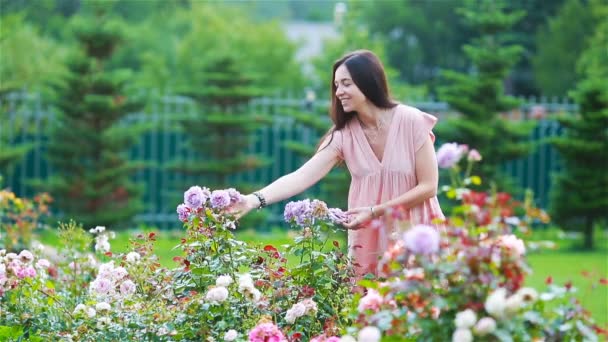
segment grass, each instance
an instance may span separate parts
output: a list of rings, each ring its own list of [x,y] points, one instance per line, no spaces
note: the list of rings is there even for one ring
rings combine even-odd
[[[532,236],[534,240],[548,240],[559,241],[556,250],[528,251],[527,258],[533,272],[526,280],[526,286],[530,286],[540,290],[544,289],[547,277],[552,277],[554,283],[563,285],[567,282],[572,282],[577,289],[578,297],[584,307],[591,312],[595,320],[602,326],[608,326],[608,286],[599,284],[599,278],[608,278],[608,231],[597,231],[596,236],[596,249],[592,251],[582,251],[576,248],[580,243],[580,236],[563,237],[554,229],[536,231]],[[172,257],[181,255],[181,250],[173,248],[179,244],[183,231],[160,231],[148,229],[123,231],[116,233],[116,239],[111,241],[113,252],[118,253],[129,251],[129,239],[139,233],[156,232],[157,236],[155,247],[155,252],[163,266],[173,269],[176,265]],[[235,236],[241,240],[258,245],[270,244],[281,249],[280,246],[292,243],[293,239],[293,233],[276,228],[268,232],[257,232],[253,230],[238,231]],[[60,243],[52,232],[44,232],[41,236],[41,243],[57,247]],[[341,243],[341,247],[345,245],[345,236],[334,236]]]

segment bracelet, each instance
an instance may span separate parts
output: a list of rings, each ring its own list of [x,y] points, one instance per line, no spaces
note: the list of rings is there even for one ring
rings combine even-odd
[[[370,209],[372,216],[373,219],[374,217],[375,219],[376,215],[374,211],[374,208],[373,207],[375,206],[371,206]]]
[[[254,192],[253,195],[257,197],[260,202],[258,209],[262,209],[262,208],[266,207],[267,204],[265,199],[263,195],[259,192]]]

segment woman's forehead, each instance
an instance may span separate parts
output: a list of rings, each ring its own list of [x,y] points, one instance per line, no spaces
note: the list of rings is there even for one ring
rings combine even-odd
[[[337,68],[335,73],[334,78],[335,81],[339,81],[345,79],[350,79],[351,77],[350,73],[344,64],[342,64]]]

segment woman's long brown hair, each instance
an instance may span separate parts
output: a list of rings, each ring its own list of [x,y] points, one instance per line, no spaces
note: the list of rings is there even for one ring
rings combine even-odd
[[[331,105],[330,112],[330,117],[334,125],[326,133],[319,142],[317,149],[318,150],[324,140],[331,134],[329,142],[324,148],[330,144],[334,137],[334,132],[343,129],[346,125],[356,114],[356,112],[345,112],[341,104],[336,95],[337,88],[334,82],[334,79],[337,68],[343,64],[348,70],[354,83],[369,101],[373,103],[376,107],[386,109],[395,107],[397,103],[391,99],[383,65],[379,59],[373,52],[366,50],[356,50],[345,55],[336,61],[333,66],[330,90]]]

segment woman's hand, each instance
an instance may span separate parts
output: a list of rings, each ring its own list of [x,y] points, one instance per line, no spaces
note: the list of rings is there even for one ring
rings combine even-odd
[[[365,224],[369,222],[374,218],[372,214],[371,207],[359,207],[350,210],[346,212],[347,216],[350,217],[349,222],[345,223],[344,225],[347,229],[351,229],[355,230],[359,229],[364,228]]]
[[[249,194],[251,195],[246,195],[242,197],[242,200],[228,208],[228,212],[235,215],[236,219],[240,219],[252,210],[258,208],[260,204],[259,199],[255,195]]]

